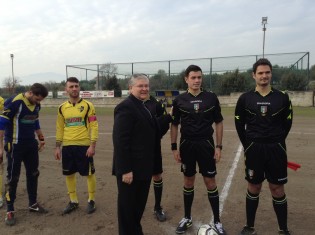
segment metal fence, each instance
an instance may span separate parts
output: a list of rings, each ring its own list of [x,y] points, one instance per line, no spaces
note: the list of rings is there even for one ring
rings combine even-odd
[[[251,70],[253,63],[263,56],[261,54],[257,55],[250,55],[208,58],[186,59],[176,60],[154,61],[140,62],[118,63],[89,64],[81,65],[66,65],[66,71],[67,77],[74,76],[81,80],[97,79],[102,76],[106,76],[107,74],[114,75],[119,79],[126,78],[135,73],[143,73],[151,76],[156,74],[162,70],[169,76],[179,74],[185,70],[190,64],[195,64],[201,67],[204,74],[220,74],[238,69],[240,72]],[[290,53],[265,54],[264,57],[269,59],[273,65],[277,65],[280,67],[291,68],[297,70],[303,70],[307,71],[307,76],[309,81],[309,64],[310,56],[309,52],[294,52]]]

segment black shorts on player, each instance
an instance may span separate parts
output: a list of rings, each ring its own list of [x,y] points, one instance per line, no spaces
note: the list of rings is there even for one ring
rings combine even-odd
[[[247,181],[253,184],[258,184],[262,183],[266,178],[269,183],[276,184],[283,184],[287,183],[287,159],[286,148],[285,143],[256,143],[252,142],[246,150],[245,153],[245,173],[245,177]]]
[[[202,176],[212,178],[217,174],[216,169],[216,165],[214,157],[214,147],[213,140],[181,140],[180,149],[182,165],[181,166],[181,170],[185,176],[190,177],[195,175],[197,171],[196,170],[196,166],[198,162],[199,172]]]
[[[77,172],[82,176],[86,176],[91,175],[95,173],[95,169],[94,164],[93,157],[87,157],[86,154],[87,150],[90,146],[64,146],[62,149],[62,157],[63,175],[71,175]]]

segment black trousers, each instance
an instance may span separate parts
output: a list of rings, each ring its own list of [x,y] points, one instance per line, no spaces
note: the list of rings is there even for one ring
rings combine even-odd
[[[16,198],[16,192],[21,170],[21,165],[23,161],[25,167],[26,173],[26,180],[28,196],[30,206],[37,202],[37,193],[39,170],[38,172],[39,161],[37,140],[33,140],[35,141],[26,145],[18,144],[13,144],[13,146],[7,143],[5,146],[5,150],[7,151],[7,176],[6,193],[8,193],[9,197],[6,197],[7,211],[14,211],[14,202]]]
[[[143,235],[141,223],[141,219],[146,205],[150,187],[151,179],[147,180],[134,180],[130,185],[122,182],[122,176],[117,176],[118,196],[118,217],[119,231],[119,235]]]

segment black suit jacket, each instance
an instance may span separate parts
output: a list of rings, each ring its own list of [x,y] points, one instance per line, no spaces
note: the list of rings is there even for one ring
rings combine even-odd
[[[156,117],[149,112],[149,110],[144,107],[144,102],[136,98],[132,95],[126,98],[126,99],[116,106],[114,113],[113,142],[114,150],[112,174],[118,176],[132,171],[134,180],[150,180],[152,176],[155,162],[160,155],[159,140],[160,142],[159,132]]]

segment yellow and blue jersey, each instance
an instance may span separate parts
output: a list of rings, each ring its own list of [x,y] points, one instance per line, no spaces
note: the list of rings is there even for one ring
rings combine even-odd
[[[76,145],[89,146],[91,142],[96,142],[98,138],[98,124],[95,111],[94,105],[90,102],[81,98],[76,104],[72,104],[69,100],[65,102],[59,106],[57,119],[56,124],[56,142],[62,142],[62,146]]]
[[[5,130],[5,142],[10,142],[14,144],[19,144],[17,143],[26,144],[35,141],[35,131],[40,129],[39,118],[40,104],[31,104],[23,93],[8,98],[4,103],[4,108],[3,112],[0,116],[0,130]]]
[[[3,97],[0,96],[0,111],[2,111],[4,107],[4,101]]]

